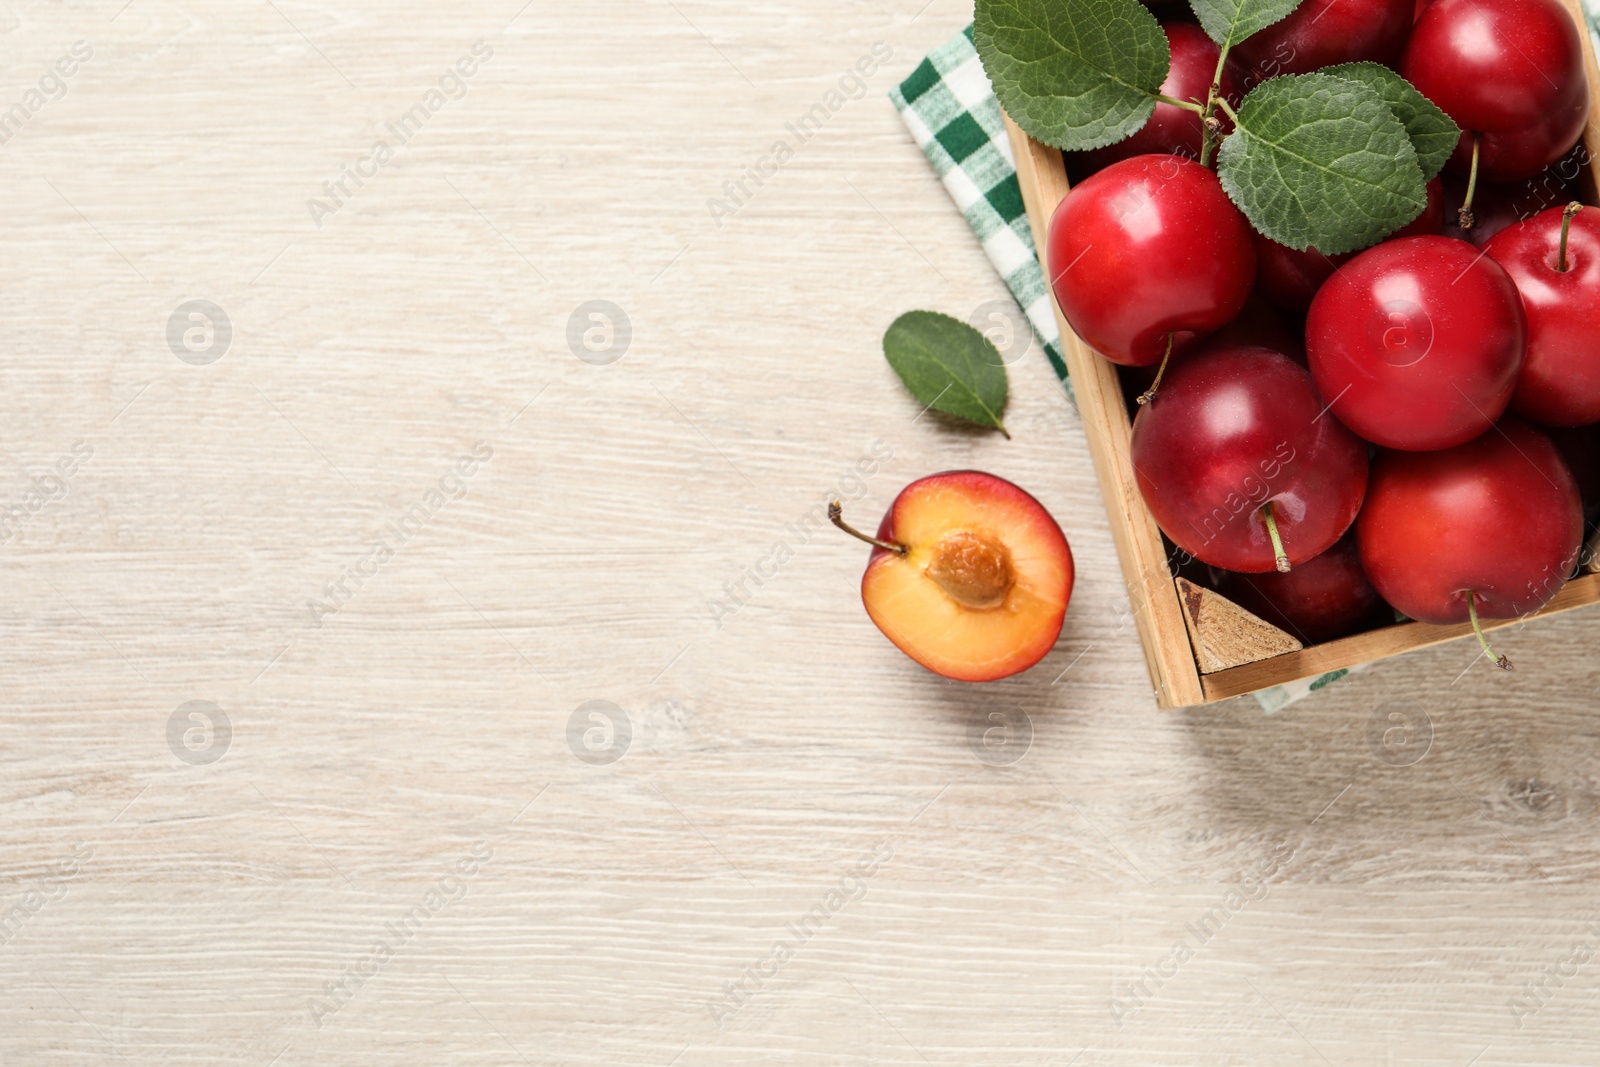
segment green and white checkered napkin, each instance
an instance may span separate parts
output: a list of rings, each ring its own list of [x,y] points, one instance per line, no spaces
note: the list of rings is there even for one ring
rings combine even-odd
[[[1062,384],[1070,390],[1059,332],[1035,249],[1016,173],[1014,158],[1003,125],[1001,109],[976,52],[970,25],[962,34],[931,52],[904,82],[889,94],[916,143],[927,157],[1030,322]]]

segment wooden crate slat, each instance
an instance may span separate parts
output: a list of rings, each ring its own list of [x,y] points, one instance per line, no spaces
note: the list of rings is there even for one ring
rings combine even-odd
[[[1473,632],[1469,623],[1440,626],[1414,622],[1387,627],[1313,646],[1272,659],[1252,663],[1206,676],[1204,682],[1208,702],[1242,695],[1289,681],[1317,675],[1471,636]],[[1528,619],[1547,616],[1600,602],[1600,574],[1586,574],[1567,583],[1553,600]],[[1521,624],[1525,619],[1483,621],[1485,631]]]
[[[1581,0],[1562,0],[1577,24],[1582,45],[1586,75],[1590,88],[1589,115],[1583,138],[1583,143],[1587,153],[1584,163],[1594,175],[1593,164],[1600,155],[1600,64],[1597,59]],[[1600,188],[1600,180],[1595,183]]]

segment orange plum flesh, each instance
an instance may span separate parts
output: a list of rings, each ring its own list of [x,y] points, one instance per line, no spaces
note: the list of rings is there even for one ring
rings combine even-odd
[[[1074,579],[1074,561],[1067,541],[1053,518],[1032,496],[1008,481],[978,471],[953,471],[922,478],[903,489],[881,522],[878,539],[907,546],[906,555],[875,547],[862,581],[862,601],[875,624],[897,646],[919,664],[948,679],[977,682],[1005,678],[1033,666],[1049,652],[1061,630]]]

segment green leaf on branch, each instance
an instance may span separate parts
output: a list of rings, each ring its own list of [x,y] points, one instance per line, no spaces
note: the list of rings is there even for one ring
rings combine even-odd
[[[1375,62],[1359,62],[1324,68],[1321,73],[1357,81],[1373,89],[1382,97],[1405,128],[1413,144],[1425,182],[1439,173],[1457,145],[1462,131],[1453,120],[1396,72]]]
[[[1303,0],[1190,0],[1191,7],[1205,32],[1219,45],[1233,45],[1284,19],[1298,7]]]
[[[909,311],[898,318],[886,332],[882,341],[886,359],[916,399],[927,407],[982,426],[998,429],[1009,438],[1000,418],[1007,403],[1008,385],[1003,359],[994,345],[981,332],[956,318],[930,311]]]
[[[1002,107],[1021,128],[1037,141],[1066,150],[1087,150],[1122,141],[1143,127],[1149,118],[1170,66],[1169,42],[1156,19],[1139,0],[976,0],[974,35],[976,48]]]
[[[1256,87],[1238,108],[1236,130],[1221,144],[1217,174],[1229,196],[1263,235],[1289,247],[1302,250],[1312,245],[1328,256],[1367,247],[1418,216],[1426,206],[1426,185],[1407,131],[1376,89],[1346,78],[1318,73],[1274,78]]]

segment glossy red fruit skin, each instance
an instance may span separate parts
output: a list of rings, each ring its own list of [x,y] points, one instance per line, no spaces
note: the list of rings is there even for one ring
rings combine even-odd
[[[1384,599],[1409,618],[1438,625],[1468,621],[1467,590],[1473,590],[1480,618],[1514,618],[1538,609],[1558,592],[1576,562],[1582,544],[1583,524],[1578,488],[1554,445],[1542,432],[1510,416],[1489,432],[1457,448],[1427,453],[1382,452],[1374,462],[1366,501],[1356,525],[1359,553],[1368,576]]]
[[[1333,547],[1286,573],[1239,574],[1235,577],[1224,594],[1240,606],[1311,645],[1345,636],[1379,622],[1392,621],[1392,617],[1362,568],[1353,535],[1347,532]]]
[[[1367,448],[1335,419],[1327,415],[1306,371],[1278,352],[1254,346],[1209,347],[1170,367],[1157,396],[1137,414],[1132,431],[1131,457],[1142,496],[1163,531],[1178,547],[1203,562],[1234,571],[1256,573],[1275,570],[1275,555],[1260,508],[1270,500],[1290,564],[1301,564],[1329,548],[1349,526],[1361,506],[1367,475]]]
[[[1572,219],[1569,231],[1566,272],[1556,271],[1563,209],[1553,208],[1502,231],[1484,245],[1484,251],[1506,270],[1520,293],[1528,324],[1527,353],[1510,402],[1511,411],[1542,424],[1570,427],[1600,421],[1600,209],[1584,208]]]
[[[1281,308],[1304,314],[1320,286],[1342,265],[1350,260],[1356,253],[1327,256],[1313,247],[1300,251],[1274,242],[1258,233],[1253,233],[1258,259],[1257,290]],[[1427,184],[1427,203],[1421,215],[1389,236],[1390,240],[1407,236],[1436,235],[1442,232],[1444,220],[1444,193],[1441,179],[1436,177]]]
[[[1203,125],[1199,115],[1190,110],[1158,102],[1146,125],[1130,137],[1116,144],[1084,153],[1084,162],[1095,171],[1120,160],[1147,153],[1168,153],[1198,159],[1202,141]],[[1170,98],[1205,103],[1220,53],[1219,47],[1194,23],[1163,21],[1161,25],[1168,39],[1171,56],[1169,72],[1159,91]],[[1241,72],[1232,60],[1224,66],[1221,88],[1222,96],[1236,109],[1242,98],[1239,83]],[[1226,128],[1232,128],[1223,115]]]
[[[1414,0],[1306,0],[1286,18],[1237,44],[1232,51],[1251,69],[1254,83],[1277,75],[1305,73],[1332,65],[1358,61],[1371,61],[1394,67],[1402,55],[1414,15]]]
[[[1577,25],[1560,0],[1433,0],[1417,21],[1399,68],[1401,74],[1452,118],[1465,131],[1449,165],[1464,174],[1470,164],[1473,132],[1481,133],[1479,176],[1505,182],[1529,178],[1567,153],[1583,131],[1590,101]]]
[[[1316,386],[1343,423],[1364,438],[1385,448],[1420,451],[1453,447],[1484,433],[1505,410],[1522,364],[1527,324],[1516,288],[1503,268],[1465,242],[1441,236],[1420,236],[1385,242],[1356,256],[1325,283],[1314,298],[1307,319],[1307,355]]]
[[[1177,353],[1202,335],[1225,326],[1242,308],[1255,281],[1256,261],[1248,224],[1224,192],[1214,172],[1194,161],[1167,154],[1148,154],[1112,164],[1071,190],[1052,215],[1047,240],[1047,262],[1056,300],[1077,335],[1113,362],[1137,367],[1161,361],[1169,333],[1174,334],[1173,349]]]

